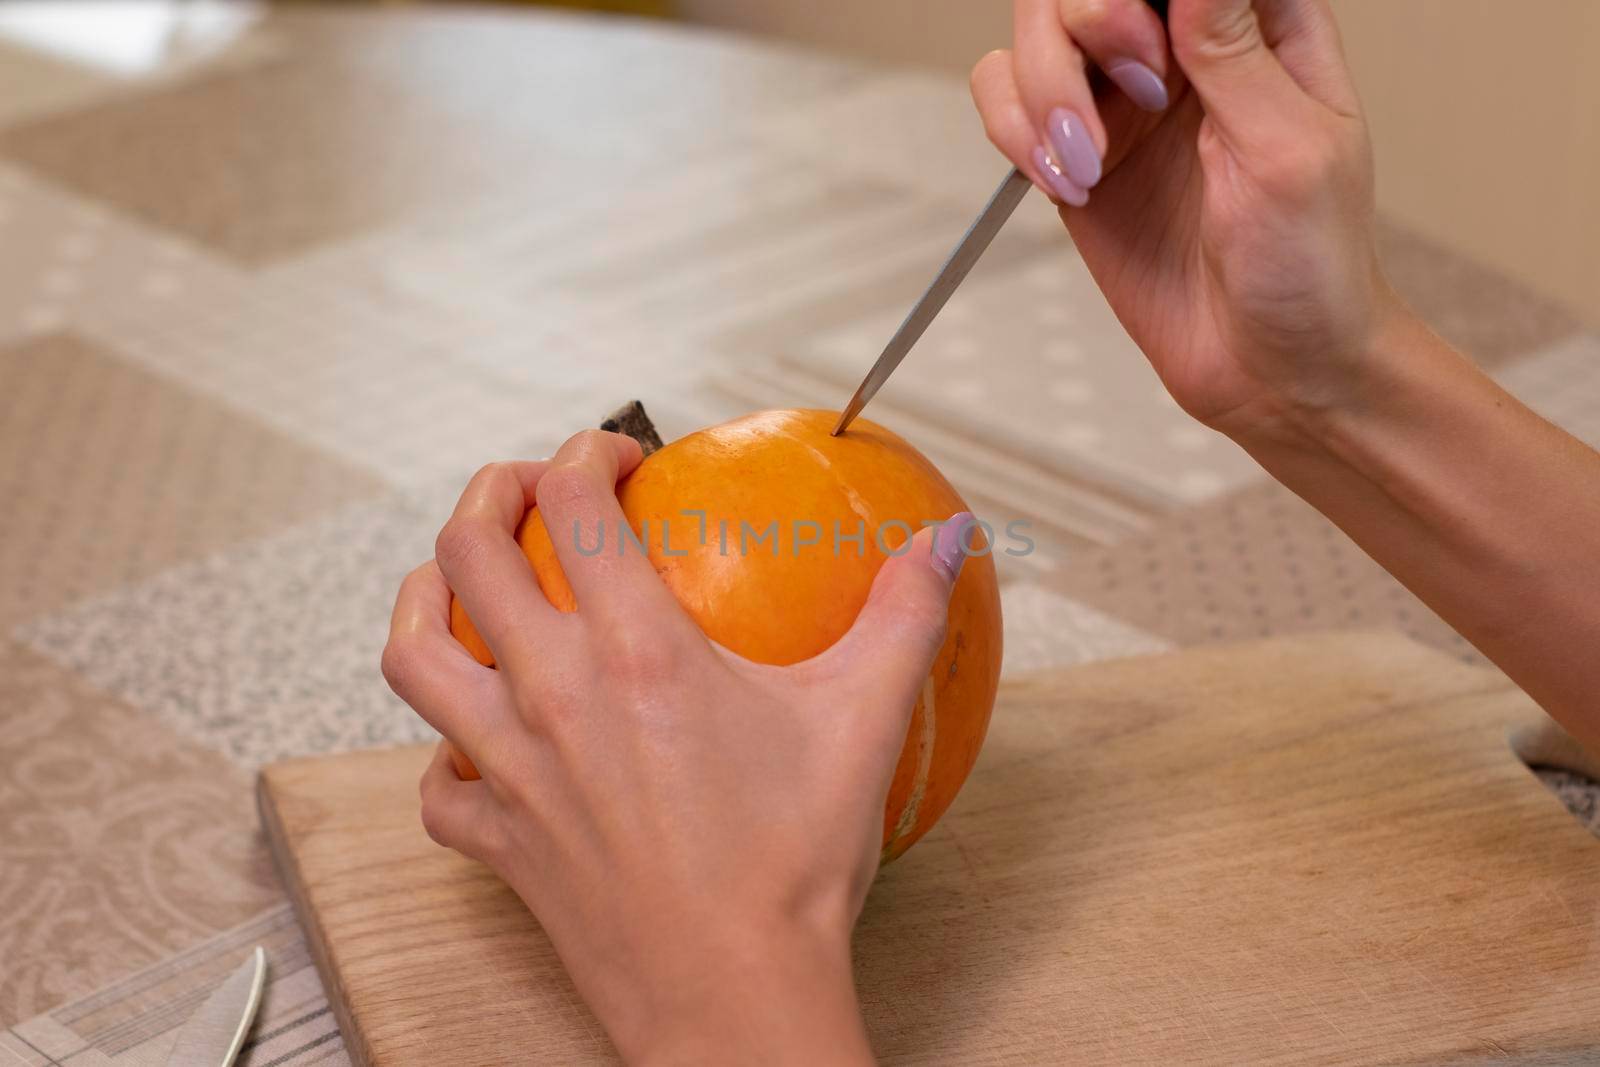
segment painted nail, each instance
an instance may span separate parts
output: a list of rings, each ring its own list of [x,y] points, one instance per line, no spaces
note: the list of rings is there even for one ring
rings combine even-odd
[[[1084,190],[1092,189],[1102,177],[1102,160],[1087,127],[1077,114],[1062,108],[1057,108],[1049,114],[1046,133],[1053,150],[1051,154],[1069,179]]]
[[[1048,187],[1047,191],[1057,199],[1069,205],[1077,207],[1085,206],[1089,199],[1087,191],[1079,187],[1067,177],[1041,146],[1034,149],[1033,160],[1036,169]]]
[[[965,562],[969,540],[967,532],[976,521],[972,513],[964,511],[952,516],[935,530],[931,555],[934,566],[942,570],[952,582],[958,577]]]
[[[1165,110],[1169,106],[1170,100],[1165,83],[1152,68],[1135,60],[1125,59],[1111,62],[1105,69],[1107,76],[1138,106],[1146,111],[1157,112]]]

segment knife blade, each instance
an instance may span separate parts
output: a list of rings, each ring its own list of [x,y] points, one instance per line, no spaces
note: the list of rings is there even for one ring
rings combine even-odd
[[[966,232],[930,285],[905,318],[852,397],[832,432],[834,437],[843,432],[894,371],[963,281],[1030,188],[1030,180],[1013,167],[1000,184],[982,211]]]
[[[956,290],[1020,202],[1031,182],[1014,167],[1008,174],[950,256],[932,283],[917,302],[858,387],[832,431],[832,437],[841,434],[888,379]],[[1144,0],[1163,22],[1167,22],[1168,0]]]
[[[260,1003],[266,972],[266,960],[263,948],[258,945],[247,960],[216,988],[195,1011],[181,1029],[167,1061],[168,1067],[230,1067],[240,1051]]]

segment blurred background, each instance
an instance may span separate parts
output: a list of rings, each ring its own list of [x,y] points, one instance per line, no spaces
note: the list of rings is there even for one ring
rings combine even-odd
[[[1333,0],[1376,140],[1381,205],[1394,219],[1500,267],[1593,322],[1600,321],[1600,157],[1600,29],[1600,4],[1588,0]],[[523,0],[523,4],[657,17],[737,30],[901,66],[964,73],[983,51],[1010,43],[1010,4],[1003,0],[811,0]],[[116,0],[87,6],[78,30],[89,36],[88,21],[117,24],[117,43],[78,52],[72,59],[124,68],[141,46],[152,49],[163,25],[174,30],[179,50],[242,17],[225,11],[257,6],[228,0]],[[28,40],[28,24],[47,20],[53,0],[0,2],[0,35]],[[0,64],[0,97],[34,94],[28,65]],[[415,8],[419,0],[365,0],[374,7]]]
[[[1576,0],[1333,0],[1373,131],[1378,160],[1380,206],[1395,218],[1507,269],[1600,324],[1600,63],[1600,2]],[[984,50],[1009,45],[1011,5],[1005,0],[819,0],[675,0],[674,9],[683,18],[768,34],[896,62],[965,71]]]
[[[1600,97],[1600,4],[1587,0],[1333,0],[1378,148],[1380,206],[1419,230],[1487,259],[1600,323]],[[668,16],[790,40],[898,64],[963,72],[989,48],[1010,46],[1010,3],[1004,0],[649,0],[567,0],[569,5]]]

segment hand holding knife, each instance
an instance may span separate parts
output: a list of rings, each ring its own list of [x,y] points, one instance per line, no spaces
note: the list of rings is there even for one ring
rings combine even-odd
[[[925,332],[985,251],[1026,194],[1032,182],[1014,166],[1000,184],[976,219],[963,236],[930,285],[908,314],[849,401],[832,432],[833,437],[840,435],[874,396]],[[1168,0],[1145,0],[1165,20]]]

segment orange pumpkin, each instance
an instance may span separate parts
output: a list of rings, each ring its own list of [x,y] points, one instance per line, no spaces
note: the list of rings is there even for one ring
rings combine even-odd
[[[825,411],[767,411],[690,434],[650,455],[617,489],[622,509],[633,530],[648,522],[647,552],[654,567],[707,636],[747,659],[775,665],[796,663],[825,651],[851,627],[888,552],[897,550],[924,521],[942,521],[967,506],[938,470],[906,441],[862,418],[840,437],[829,436],[837,414]],[[950,604],[948,632],[916,706],[905,747],[898,761],[885,813],[884,857],[892,860],[928,831],[953,800],[976,758],[992,711],[1001,660],[1001,617],[994,561],[986,554],[968,558]],[[542,519],[532,509],[517,534],[545,595],[562,611],[575,611],[575,601]],[[452,632],[481,663],[493,665],[493,658],[458,602],[452,602]],[[470,762],[457,754],[457,767],[466,778],[478,776]],[[777,522],[777,542],[755,539]],[[670,531],[668,546],[662,545],[663,522]],[[797,549],[796,542],[813,539],[818,543]]]

